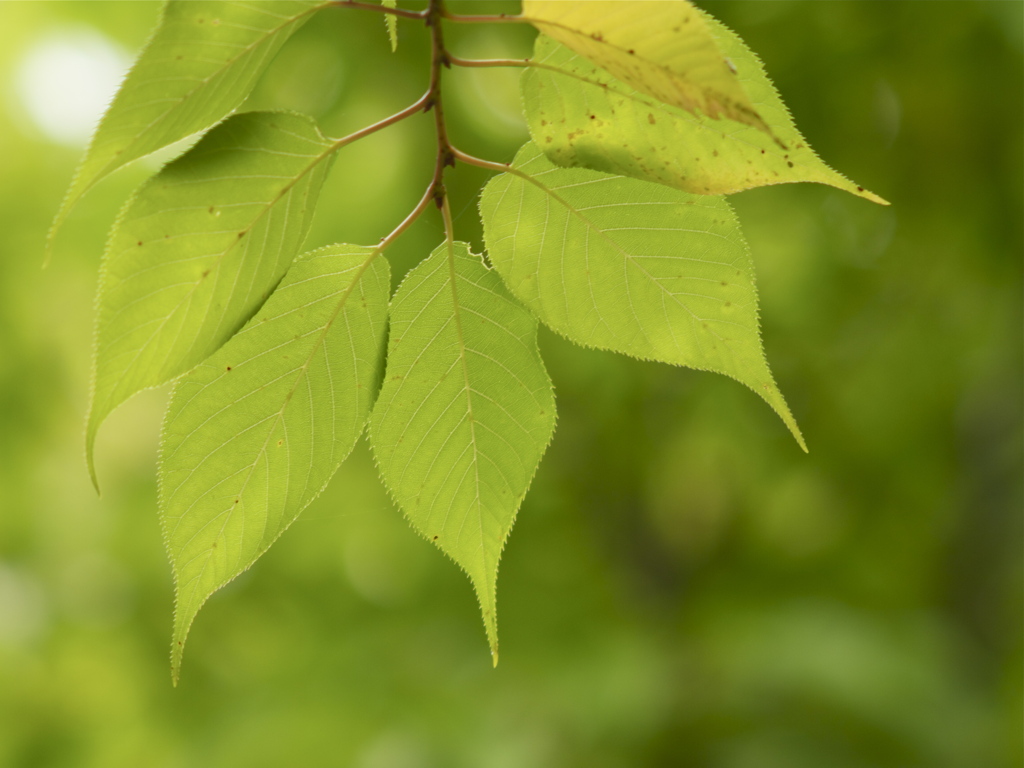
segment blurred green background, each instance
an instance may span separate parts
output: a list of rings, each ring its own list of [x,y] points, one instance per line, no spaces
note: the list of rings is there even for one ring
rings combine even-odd
[[[453,565],[409,529],[380,486],[364,443],[328,488],[257,566],[209,601],[192,631],[180,688],[170,686],[171,581],[155,514],[154,458],[166,389],[142,394],[114,414],[99,436],[98,460],[105,496],[92,493],[82,458],[96,271],[109,225],[126,197],[160,162],[144,161],[105,182],[80,205],[60,236],[51,267],[41,270],[43,238],[109,89],[146,39],[160,9],[152,2],[30,2],[0,2],[0,766],[353,766],[357,768],[687,766],[715,768],[1009,767],[1022,765],[1022,210],[1024,111],[1024,4],[1017,2],[706,2],[760,54],[806,136],[827,162],[893,202],[887,209],[817,185],[771,187],[734,196],[758,269],[766,353],[812,448],[805,456],[760,399],[726,378],[575,348],[544,330],[539,340],[557,390],[560,424],[506,548],[499,585],[502,662],[493,670],[469,583]],[[423,88],[427,43],[422,30],[404,21],[394,56],[376,14],[334,8],[317,16],[284,49],[249,105],[309,111],[330,135],[340,135],[412,102]],[[379,240],[418,199],[433,164],[429,119],[416,119],[341,152],[308,244]],[[507,161],[525,138],[513,71],[453,72],[447,109],[457,143],[474,154]],[[504,26],[452,29],[452,49],[464,56],[526,55],[530,30]],[[460,167],[451,181],[458,236],[479,243],[474,197],[487,174]],[[430,213],[388,254],[400,275],[441,240],[441,223]]]

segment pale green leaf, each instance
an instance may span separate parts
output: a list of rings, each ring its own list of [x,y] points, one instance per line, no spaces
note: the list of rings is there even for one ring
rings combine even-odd
[[[390,280],[387,263],[375,248],[337,244],[312,252],[294,263],[281,284],[252,320],[220,349],[175,385],[163,433],[159,477],[160,515],[176,583],[175,624],[172,645],[172,673],[177,680],[185,640],[196,613],[210,595],[249,567],[318,495],[362,434],[378,384],[383,361]]]
[[[55,220],[51,236],[80,197],[98,181],[124,164],[212,126],[240,105],[283,43],[318,9],[329,4],[321,0],[260,0],[256,2],[238,2],[226,0],[169,0],[157,30],[127,76],[98,127]]]
[[[753,126],[769,135],[771,131],[739,82],[732,67],[718,47],[697,8],[685,0],[523,0],[523,16],[546,35],[571,49],[638,91],[661,102],[714,119],[724,117]]]
[[[322,136],[310,118],[292,114],[260,112],[236,114],[210,132],[194,148],[141,187],[114,226],[101,269],[93,393],[87,429],[87,453],[92,470],[92,449],[97,427],[114,408],[139,390],[163,383],[189,370],[220,346],[257,310],[289,267],[307,232],[318,195],[334,153],[334,144]]]
[[[388,359],[384,383],[370,422],[371,443],[383,480],[415,528],[455,560],[469,574],[479,600],[493,657],[497,661],[495,590],[499,557],[519,507],[553,431],[555,419],[553,392],[536,345],[537,321],[508,294],[499,277],[459,242],[450,249],[443,245],[410,272],[397,291],[392,304]]]
[[[510,290],[548,326],[579,344],[728,375],[749,386],[775,409],[803,448],[801,434],[769,371],[760,342],[757,302],[752,265],[734,213],[723,198],[688,194],[659,185],[584,169],[564,169],[553,166],[533,144],[525,145],[511,167],[518,172],[501,174],[486,185],[480,205],[488,256]]]
[[[879,203],[886,202],[845,178],[822,162],[800,134],[758,59],[736,35],[707,15],[704,20],[737,69],[741,80],[773,134],[787,147],[783,149],[765,133],[733,120],[712,120],[660,102],[614,79],[582,57],[542,35],[537,38],[534,61],[541,66],[529,68],[522,77],[522,90],[531,136],[553,162],[564,167],[583,167],[653,181],[698,194],[726,194],[764,185],[792,182],[816,182],[833,186]]]
[[[397,30],[397,17],[393,14],[385,14],[385,21],[386,29],[390,43],[392,52],[396,52],[398,43]],[[397,0],[381,0],[383,6],[387,8],[397,8]]]

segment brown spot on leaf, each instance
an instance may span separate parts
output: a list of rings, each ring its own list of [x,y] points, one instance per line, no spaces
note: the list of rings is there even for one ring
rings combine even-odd
[[[656,120],[653,114],[654,113],[648,113],[648,122],[653,125],[656,124]]]

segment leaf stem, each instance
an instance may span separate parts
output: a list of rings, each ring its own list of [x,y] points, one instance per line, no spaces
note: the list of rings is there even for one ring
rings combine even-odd
[[[346,7],[358,9],[375,11],[377,12],[408,19],[425,19],[428,11],[414,11],[396,8],[390,8],[382,5],[360,2],[356,0],[334,0],[332,4],[338,7]]]
[[[512,174],[537,187],[578,216],[582,218],[582,214],[573,206],[549,187],[535,177],[507,163],[499,163],[478,158],[463,152],[454,147],[450,148],[456,160],[482,168],[499,172]]]
[[[416,221],[434,198],[434,181],[432,180],[421,199],[414,208],[401,223],[396,226],[387,236],[381,239],[376,249],[377,254],[384,251],[389,246]]]
[[[450,149],[453,156],[456,160],[472,165],[483,168],[500,172],[513,172],[517,171],[509,165],[511,164],[494,162],[475,157],[452,146]]]
[[[522,15],[516,14],[476,15],[465,15],[455,14],[444,11],[442,13],[444,19],[458,23],[527,23],[528,19]]]
[[[541,66],[529,59],[465,59],[449,53],[448,57],[451,64],[464,67],[520,67]]]
[[[430,90],[421,96],[417,101],[405,108],[371,125],[365,127],[334,141],[331,151],[337,150],[346,145],[396,123],[426,108],[430,97]]]

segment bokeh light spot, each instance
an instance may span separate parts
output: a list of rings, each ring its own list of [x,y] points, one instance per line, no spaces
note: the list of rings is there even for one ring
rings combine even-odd
[[[113,97],[130,64],[128,54],[107,37],[91,27],[73,27],[50,32],[30,46],[14,72],[16,94],[32,123],[46,138],[55,143],[80,148],[87,143],[97,123]]]

